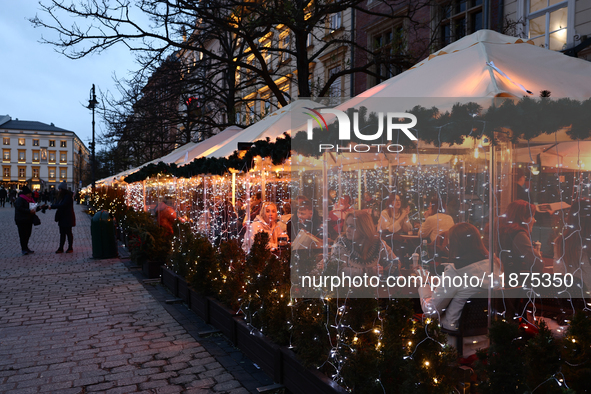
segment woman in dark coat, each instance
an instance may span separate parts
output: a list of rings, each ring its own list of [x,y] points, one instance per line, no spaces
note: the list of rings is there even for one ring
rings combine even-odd
[[[67,184],[63,182],[58,185],[59,192],[56,198],[56,202],[52,205],[50,209],[57,209],[55,220],[58,224],[60,231],[60,244],[56,253],[64,253],[63,247],[67,236],[68,242],[68,248],[65,253],[73,253],[72,244],[73,246],[73,238],[72,227],[75,226],[75,218],[73,208],[73,194],[67,188]]]
[[[15,212],[15,222],[17,226],[21,245],[22,255],[26,255],[34,253],[28,246],[28,242],[32,232],[33,218],[36,214],[36,210],[28,208],[30,203],[34,203],[33,194],[29,187],[24,186],[21,192],[14,202]]]

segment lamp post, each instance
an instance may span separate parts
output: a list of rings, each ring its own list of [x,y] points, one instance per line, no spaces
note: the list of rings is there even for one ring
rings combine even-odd
[[[92,110],[92,169],[91,173],[92,183],[92,191],[94,195],[95,189],[95,170],[96,166],[95,153],[95,108],[98,103],[96,99],[95,89],[95,85],[93,83],[90,93],[90,97],[89,101],[88,108]]]

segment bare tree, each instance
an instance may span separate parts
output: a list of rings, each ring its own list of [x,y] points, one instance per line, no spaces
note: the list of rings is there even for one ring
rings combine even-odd
[[[368,61],[363,64],[350,64],[328,78],[317,90],[320,95],[325,94],[333,82],[341,76],[358,72],[369,72],[374,60],[372,49],[360,44],[347,31],[337,35],[331,31],[328,20],[330,16],[350,9],[391,19],[404,20],[410,29],[421,23],[413,19],[420,9],[430,6],[430,1],[385,0],[379,12],[361,6],[366,0],[263,0],[259,1],[225,0],[190,1],[186,0],[141,0],[133,5],[127,0],[122,0],[112,3],[95,0],[87,0],[68,5],[58,0],[49,0],[41,4],[45,18],[36,17],[31,20],[34,24],[57,32],[57,39],[43,39],[54,45],[67,56],[76,59],[121,43],[136,53],[144,66],[158,64],[174,51],[194,52],[217,68],[223,65],[227,70],[225,78],[229,83],[237,69],[248,72],[249,77],[239,83],[255,82],[266,86],[280,105],[286,105],[289,101],[276,81],[281,75],[281,68],[270,64],[278,58],[294,58],[297,87],[299,97],[310,97],[310,65],[338,46],[353,48],[359,53],[366,53]],[[285,46],[278,40],[268,42],[264,39],[278,27],[283,26],[290,31],[290,44]],[[73,17],[80,23],[69,26],[62,23],[64,14]],[[152,23],[141,24],[135,17],[139,12]],[[316,38],[316,45],[311,51],[308,44],[310,35]],[[399,59],[405,68],[416,59]],[[221,43],[215,46],[206,45],[214,39]],[[229,110],[235,103],[226,102],[225,111]]]

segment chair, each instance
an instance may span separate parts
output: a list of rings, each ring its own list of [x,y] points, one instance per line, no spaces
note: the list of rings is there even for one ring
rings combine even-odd
[[[442,328],[442,331],[448,335],[456,338],[456,345],[459,357],[463,357],[463,341],[464,337],[483,335],[488,334],[488,292],[481,292],[466,301],[459,319],[458,330],[450,330]]]

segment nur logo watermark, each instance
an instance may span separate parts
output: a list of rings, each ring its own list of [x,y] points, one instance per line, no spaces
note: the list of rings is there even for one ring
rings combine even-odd
[[[320,127],[320,132],[326,132],[328,128],[327,122],[323,115],[328,114],[335,115],[338,122],[338,139],[342,141],[351,141],[351,129],[356,139],[363,141],[376,141],[381,140],[385,129],[387,141],[392,141],[394,131],[399,130],[403,132],[405,136],[414,141],[418,139],[408,130],[417,125],[417,119],[415,115],[409,113],[395,112],[388,112],[384,115],[383,111],[377,114],[378,123],[376,131],[369,134],[363,133],[359,127],[359,111],[353,112],[353,118],[352,123],[348,114],[340,110],[324,108],[317,110],[306,107],[304,108],[311,112],[303,112],[311,118],[307,120],[307,140],[313,140],[315,122]],[[363,153],[368,152],[374,147],[380,152],[386,152],[397,153],[403,150],[402,144],[360,144],[343,146],[321,143],[319,146],[319,152],[330,151],[342,152],[342,151]],[[410,119],[410,122],[400,123],[406,119]]]

